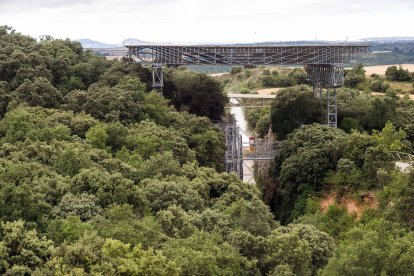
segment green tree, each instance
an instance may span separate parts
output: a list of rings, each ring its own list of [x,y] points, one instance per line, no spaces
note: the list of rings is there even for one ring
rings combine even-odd
[[[141,244],[145,248],[155,247],[157,248],[164,242],[167,237],[163,233],[161,223],[158,222],[154,216],[146,215],[143,217],[135,212],[133,206],[126,204],[113,204],[106,209],[104,215],[99,217],[95,217],[92,222],[93,227],[97,231],[99,235],[105,238],[113,238],[132,245],[136,245]]]
[[[277,268],[278,265],[287,264],[296,275],[316,275],[318,269],[322,268],[326,265],[328,261],[333,255],[335,247],[334,240],[327,233],[317,230],[314,226],[296,224],[292,224],[286,227],[280,227],[274,230],[268,238],[268,254],[265,260],[265,262],[268,266]]]
[[[374,220],[366,224],[361,224],[355,227],[348,232],[339,246],[337,253],[329,262],[322,272],[321,275],[410,275],[414,269],[413,264],[414,256],[413,237],[412,233],[408,233],[398,225],[381,219],[379,220]]]
[[[70,245],[66,243],[62,244],[56,251],[53,257],[38,274],[43,275],[70,274],[80,275],[85,274],[122,275],[179,275],[180,271],[175,263],[169,260],[161,253],[152,249],[144,250],[138,245],[132,248],[130,244],[125,244],[120,241],[113,239],[104,239],[93,233],[82,237],[75,243]]]
[[[296,86],[298,87],[289,88],[279,91],[272,103],[271,112],[271,123],[272,129],[279,139],[285,139],[286,135],[302,125],[309,124],[316,122],[320,122],[322,115],[322,105],[313,95],[311,89],[307,86]]]
[[[36,269],[41,267],[48,259],[52,253],[53,249],[53,242],[43,237],[39,237],[36,230],[26,230],[24,227],[24,222],[20,220],[19,221],[9,222],[2,222],[1,225],[2,233],[0,237],[0,273],[11,275],[20,275],[31,274]]]
[[[180,182],[163,180],[151,179],[147,179],[141,183],[143,186],[143,193],[148,202],[151,209],[155,212],[166,209],[174,204],[179,206],[187,211],[192,210],[199,210],[203,209],[204,205],[204,201],[197,191],[193,188],[191,183],[181,180]]]
[[[210,234],[201,232],[197,232],[189,238],[183,239],[172,239],[165,243],[162,250],[165,255],[175,261],[180,268],[182,275],[250,275],[258,272],[254,265],[254,263],[249,261],[238,253],[236,249],[226,242],[221,242],[219,238],[213,234]]]
[[[273,203],[272,208],[278,218],[284,223],[303,214],[307,197],[314,192],[320,191],[323,186],[323,180],[327,172],[336,168],[336,165],[341,156],[342,146],[345,136],[343,131],[325,126],[313,124],[296,130],[289,135],[287,139],[279,145],[276,155],[273,170],[274,176],[278,184],[276,189],[273,187],[267,187],[270,191],[261,191],[271,198]]]
[[[58,205],[53,208],[52,212],[53,216],[65,218],[69,216],[78,216],[81,220],[86,221],[84,220],[89,220],[95,216],[102,214],[103,211],[99,205],[97,205],[97,198],[93,195],[88,194],[84,193],[78,195],[74,195],[70,193],[66,193],[63,197]]]
[[[179,110],[186,110],[191,113],[200,116],[205,116],[213,120],[220,120],[224,113],[224,108],[228,101],[227,97],[223,92],[219,82],[215,80],[211,77],[204,74],[183,70],[174,70],[170,72],[167,72],[166,77],[171,79],[174,87],[164,89],[164,94],[166,98],[170,99],[172,104]]]
[[[26,80],[14,91],[17,101],[20,103],[24,102],[32,106],[39,106],[47,108],[56,108],[61,104],[63,99],[61,93],[46,79],[41,77],[34,80],[35,81]]]

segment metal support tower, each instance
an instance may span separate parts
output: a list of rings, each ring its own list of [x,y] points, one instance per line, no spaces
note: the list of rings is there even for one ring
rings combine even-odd
[[[327,108],[327,125],[331,127],[335,127],[335,129],[338,125],[337,116],[337,99],[336,86],[331,89],[327,88],[326,90]]]
[[[234,119],[227,123],[224,129],[225,132],[226,144],[225,162],[226,172],[235,172],[240,179],[243,179],[243,165],[242,142],[242,137],[238,126],[236,121]]]
[[[161,92],[162,94],[162,89],[164,85],[163,78],[163,65],[158,63],[152,65],[152,80],[153,78],[152,88]]]
[[[327,125],[333,127],[337,127],[338,124],[337,119],[337,93],[336,88],[343,85],[344,81],[344,67],[330,64],[308,64],[303,67],[307,73],[309,78],[313,85],[313,90],[314,96],[322,100],[322,92],[323,88],[326,88],[326,97],[327,119]]]

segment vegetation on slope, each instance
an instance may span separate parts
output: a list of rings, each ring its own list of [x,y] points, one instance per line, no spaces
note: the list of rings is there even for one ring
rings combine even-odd
[[[46,37],[38,42],[3,26],[0,31],[0,274],[11,275],[331,275],[355,274],[374,275],[382,274],[407,275],[413,271],[413,174],[403,174],[394,168],[392,150],[411,150],[413,138],[411,121],[414,104],[408,98],[399,99],[391,94],[377,100],[362,92],[346,89],[340,92],[341,121],[348,117],[361,126],[361,131],[352,133],[312,124],[297,128],[298,120],[307,120],[300,124],[311,123],[318,113],[309,106],[318,106],[309,96],[309,88],[304,86],[294,87],[282,92],[269,112],[274,115],[256,125],[266,125],[276,118],[284,128],[286,139],[281,143],[271,171],[274,186],[252,186],[244,184],[233,174],[223,173],[224,140],[221,133],[210,121],[222,117],[226,100],[217,81],[210,77],[185,70],[169,69],[166,73],[164,97],[150,90],[150,69],[128,62],[108,61],[84,51],[77,42]],[[331,206],[324,211],[318,207],[318,198],[322,193],[333,190],[340,194],[358,194],[363,191],[375,192],[379,202],[377,209],[365,211],[360,218],[355,218],[339,206]],[[298,112],[298,119],[281,117],[291,108],[309,108],[312,120]],[[275,106],[287,111],[276,115]]]

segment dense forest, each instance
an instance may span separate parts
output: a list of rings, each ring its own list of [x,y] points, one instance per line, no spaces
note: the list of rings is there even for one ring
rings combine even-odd
[[[0,34],[0,275],[11,275],[411,275],[414,270],[414,173],[400,171],[394,164],[394,151],[412,153],[414,138],[414,102],[389,90],[381,97],[374,97],[357,87],[371,84],[360,76],[363,69],[357,66],[347,74],[348,88],[340,89],[338,97],[340,128],[334,129],[319,124],[324,112],[319,101],[312,96],[311,88],[301,82],[280,92],[269,109],[252,116],[249,121],[273,130],[280,141],[275,159],[266,175],[259,177],[257,187],[242,182],[233,174],[223,173],[224,138],[219,129],[212,123],[223,118],[228,99],[220,82],[212,77],[181,68],[166,69],[163,95],[151,91],[151,70],[129,60],[109,61],[83,49],[78,42],[43,37],[38,41],[3,25]],[[346,201],[357,205],[357,212],[348,211]],[[331,197],[333,202],[326,209],[322,203]],[[291,76],[301,76],[300,70]]]
[[[386,64],[384,65],[393,64],[403,64],[407,63],[411,64],[414,63],[414,41],[405,41],[383,42],[379,42],[371,41],[367,42],[372,46],[373,51],[377,51],[378,53],[364,60],[364,64],[371,65],[377,65]]]

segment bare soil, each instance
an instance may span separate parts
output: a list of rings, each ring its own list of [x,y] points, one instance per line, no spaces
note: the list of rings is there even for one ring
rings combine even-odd
[[[349,214],[354,214],[358,220],[360,219],[364,210],[367,209],[377,209],[379,204],[374,193],[369,192],[361,195],[361,202],[358,201],[350,197],[344,196],[341,199],[337,200],[337,193],[332,193],[327,195],[320,200],[320,207],[323,212],[326,212],[329,207],[333,204],[337,204],[340,206],[346,207],[345,208]]]

